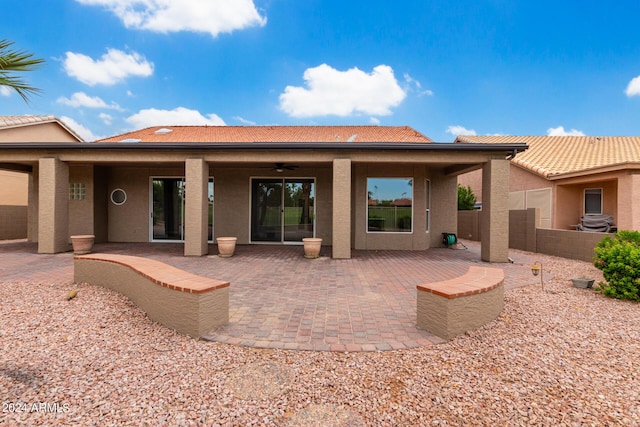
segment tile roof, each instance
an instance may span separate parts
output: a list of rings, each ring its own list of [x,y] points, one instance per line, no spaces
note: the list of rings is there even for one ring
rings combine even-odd
[[[640,136],[604,136],[600,137],[588,136],[458,136],[454,142],[469,143],[513,143],[520,142],[525,143],[530,147],[524,152],[519,154],[513,159],[512,163],[529,170],[541,176],[549,179],[562,176],[595,173],[608,169],[621,169],[631,167],[640,167]]]
[[[391,142],[405,142],[428,143],[432,140],[408,126],[400,126],[396,127],[388,126],[155,126],[99,140],[98,142],[119,142],[124,140],[144,142],[196,143],[273,142]]]
[[[5,129],[45,123],[56,123],[61,126],[80,142],[84,142],[84,139],[72,129],[56,117],[52,115],[19,115],[21,116],[10,115],[4,116],[0,115],[0,130]]]
[[[19,126],[38,123],[50,122],[56,120],[55,116],[51,115],[42,115],[38,116],[34,115],[24,115],[20,116],[0,116],[0,128],[6,127],[10,127]]]

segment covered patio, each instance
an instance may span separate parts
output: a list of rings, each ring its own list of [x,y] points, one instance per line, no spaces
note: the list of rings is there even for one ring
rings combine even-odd
[[[231,282],[229,324],[208,335],[208,340],[251,347],[325,351],[379,351],[428,346],[443,340],[416,327],[416,285],[452,278],[464,274],[470,265],[485,264],[481,259],[481,247],[477,242],[464,242],[467,249],[432,248],[425,251],[373,251],[353,250],[351,259],[334,259],[326,245],[319,259],[304,259],[301,246],[277,245],[239,245],[233,258],[219,258],[214,244],[209,249],[210,256],[203,257],[184,257],[184,244],[172,243],[159,244],[143,243],[101,243],[94,246],[94,252],[125,254],[152,258],[196,274]],[[37,254],[37,244],[21,241],[0,244],[0,282],[56,281],[66,290],[73,289],[73,256],[71,252],[55,254]],[[505,289],[536,283],[540,280],[531,275],[530,266],[534,260],[528,254],[510,254],[516,262],[492,265],[505,270]]]

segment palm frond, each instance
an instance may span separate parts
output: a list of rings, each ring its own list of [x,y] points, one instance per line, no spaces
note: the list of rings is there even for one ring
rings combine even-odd
[[[30,85],[20,78],[12,74],[16,72],[23,72],[32,71],[45,61],[41,58],[35,58],[33,54],[25,51],[12,49],[13,42],[3,39],[0,42],[0,86],[5,86],[14,90],[22,97],[25,102],[29,102],[29,95],[33,94],[37,94],[42,91]]]

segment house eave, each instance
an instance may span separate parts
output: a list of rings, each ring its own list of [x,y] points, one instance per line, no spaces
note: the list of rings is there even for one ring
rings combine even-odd
[[[347,143],[319,142],[251,142],[217,143],[204,142],[172,143],[121,142],[117,143],[82,143],[78,144],[44,143],[0,143],[0,150],[8,149],[12,150],[16,149],[33,151],[42,150],[59,150],[63,151],[84,150],[167,151],[200,151],[204,150],[223,151],[256,150],[313,150],[336,151],[373,151],[377,150],[386,151],[421,151],[480,152],[503,153],[508,157],[527,150],[528,145],[521,143],[495,144],[467,143],[413,143],[391,142],[369,142]]]

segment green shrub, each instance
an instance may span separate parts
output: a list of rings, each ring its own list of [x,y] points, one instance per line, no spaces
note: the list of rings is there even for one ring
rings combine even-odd
[[[477,199],[470,186],[465,187],[458,184],[458,210],[475,210],[475,204]]]
[[[598,243],[595,249],[594,265],[603,272],[606,283],[600,283],[598,290],[605,295],[615,298],[640,301],[640,232],[622,230],[615,233],[613,240],[608,236]]]

